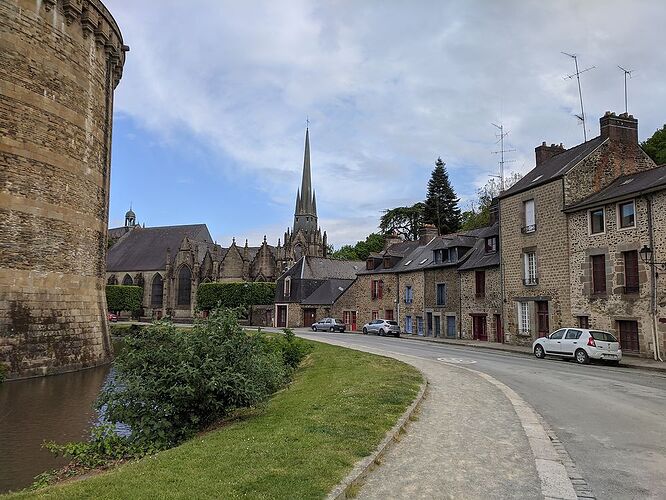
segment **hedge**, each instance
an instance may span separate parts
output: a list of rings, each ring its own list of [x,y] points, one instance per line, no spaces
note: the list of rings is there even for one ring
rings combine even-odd
[[[117,312],[124,311],[136,312],[140,310],[142,306],[143,296],[143,288],[138,286],[114,285],[107,285],[106,290],[107,306],[108,310]]]
[[[276,285],[275,283],[258,282],[233,282],[231,283],[204,283],[199,286],[197,292],[197,304],[199,309],[204,310],[212,310],[219,306],[226,307],[235,307],[255,305],[263,305],[274,304]]]

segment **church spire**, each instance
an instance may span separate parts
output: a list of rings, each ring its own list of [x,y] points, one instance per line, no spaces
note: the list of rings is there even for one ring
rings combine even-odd
[[[297,214],[301,214],[316,215],[316,212],[313,212],[313,194],[311,178],[310,150],[309,139],[309,127],[306,128],[305,146],[303,167],[302,180],[300,191],[300,202],[297,208]]]

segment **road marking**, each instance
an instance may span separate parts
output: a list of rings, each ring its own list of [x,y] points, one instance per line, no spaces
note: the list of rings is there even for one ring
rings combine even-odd
[[[446,363],[457,364],[473,364],[477,363],[477,361],[468,359],[460,358],[437,358],[438,361],[441,361]]]

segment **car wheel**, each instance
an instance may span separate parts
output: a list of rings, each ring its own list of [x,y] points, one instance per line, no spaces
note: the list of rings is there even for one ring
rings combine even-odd
[[[588,364],[590,360],[589,361],[589,357],[586,352],[582,349],[578,349],[575,353],[575,358],[577,363],[582,364]]]
[[[400,336],[400,333],[396,333],[395,336],[397,338],[401,337]]]
[[[385,334],[384,330],[382,329],[380,329],[378,334],[380,335],[378,336],[384,336]]]
[[[368,331],[367,328],[364,327],[362,331],[362,333],[367,335]]]
[[[312,326],[312,330],[315,332],[317,332],[317,328],[316,326]]]
[[[334,327],[330,327],[329,331],[331,332],[335,332],[335,328]]]
[[[545,353],[543,348],[541,345],[537,344],[534,349],[534,353],[535,355],[538,359],[542,359],[545,358]]]

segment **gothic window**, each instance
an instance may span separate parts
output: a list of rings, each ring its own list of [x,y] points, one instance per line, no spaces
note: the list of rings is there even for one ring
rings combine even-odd
[[[192,284],[191,279],[191,272],[188,266],[184,265],[180,268],[178,275],[177,296],[177,305],[182,306],[189,306],[191,303],[191,288]]]
[[[303,255],[303,248],[301,244],[300,243],[294,246],[294,254],[295,260],[300,260],[300,259]]]
[[[111,275],[108,279],[107,282],[108,285],[116,285],[117,283],[117,279],[115,275]]]
[[[161,308],[163,303],[163,279],[159,273],[154,276],[151,289],[151,307],[156,308]]]
[[[133,281],[130,275],[128,274],[126,274],[123,279],[122,284],[126,286],[131,285],[129,286],[133,285]]]
[[[284,288],[283,292],[286,299],[289,297],[291,293],[291,276],[290,278],[289,276],[285,278],[284,283]]]

